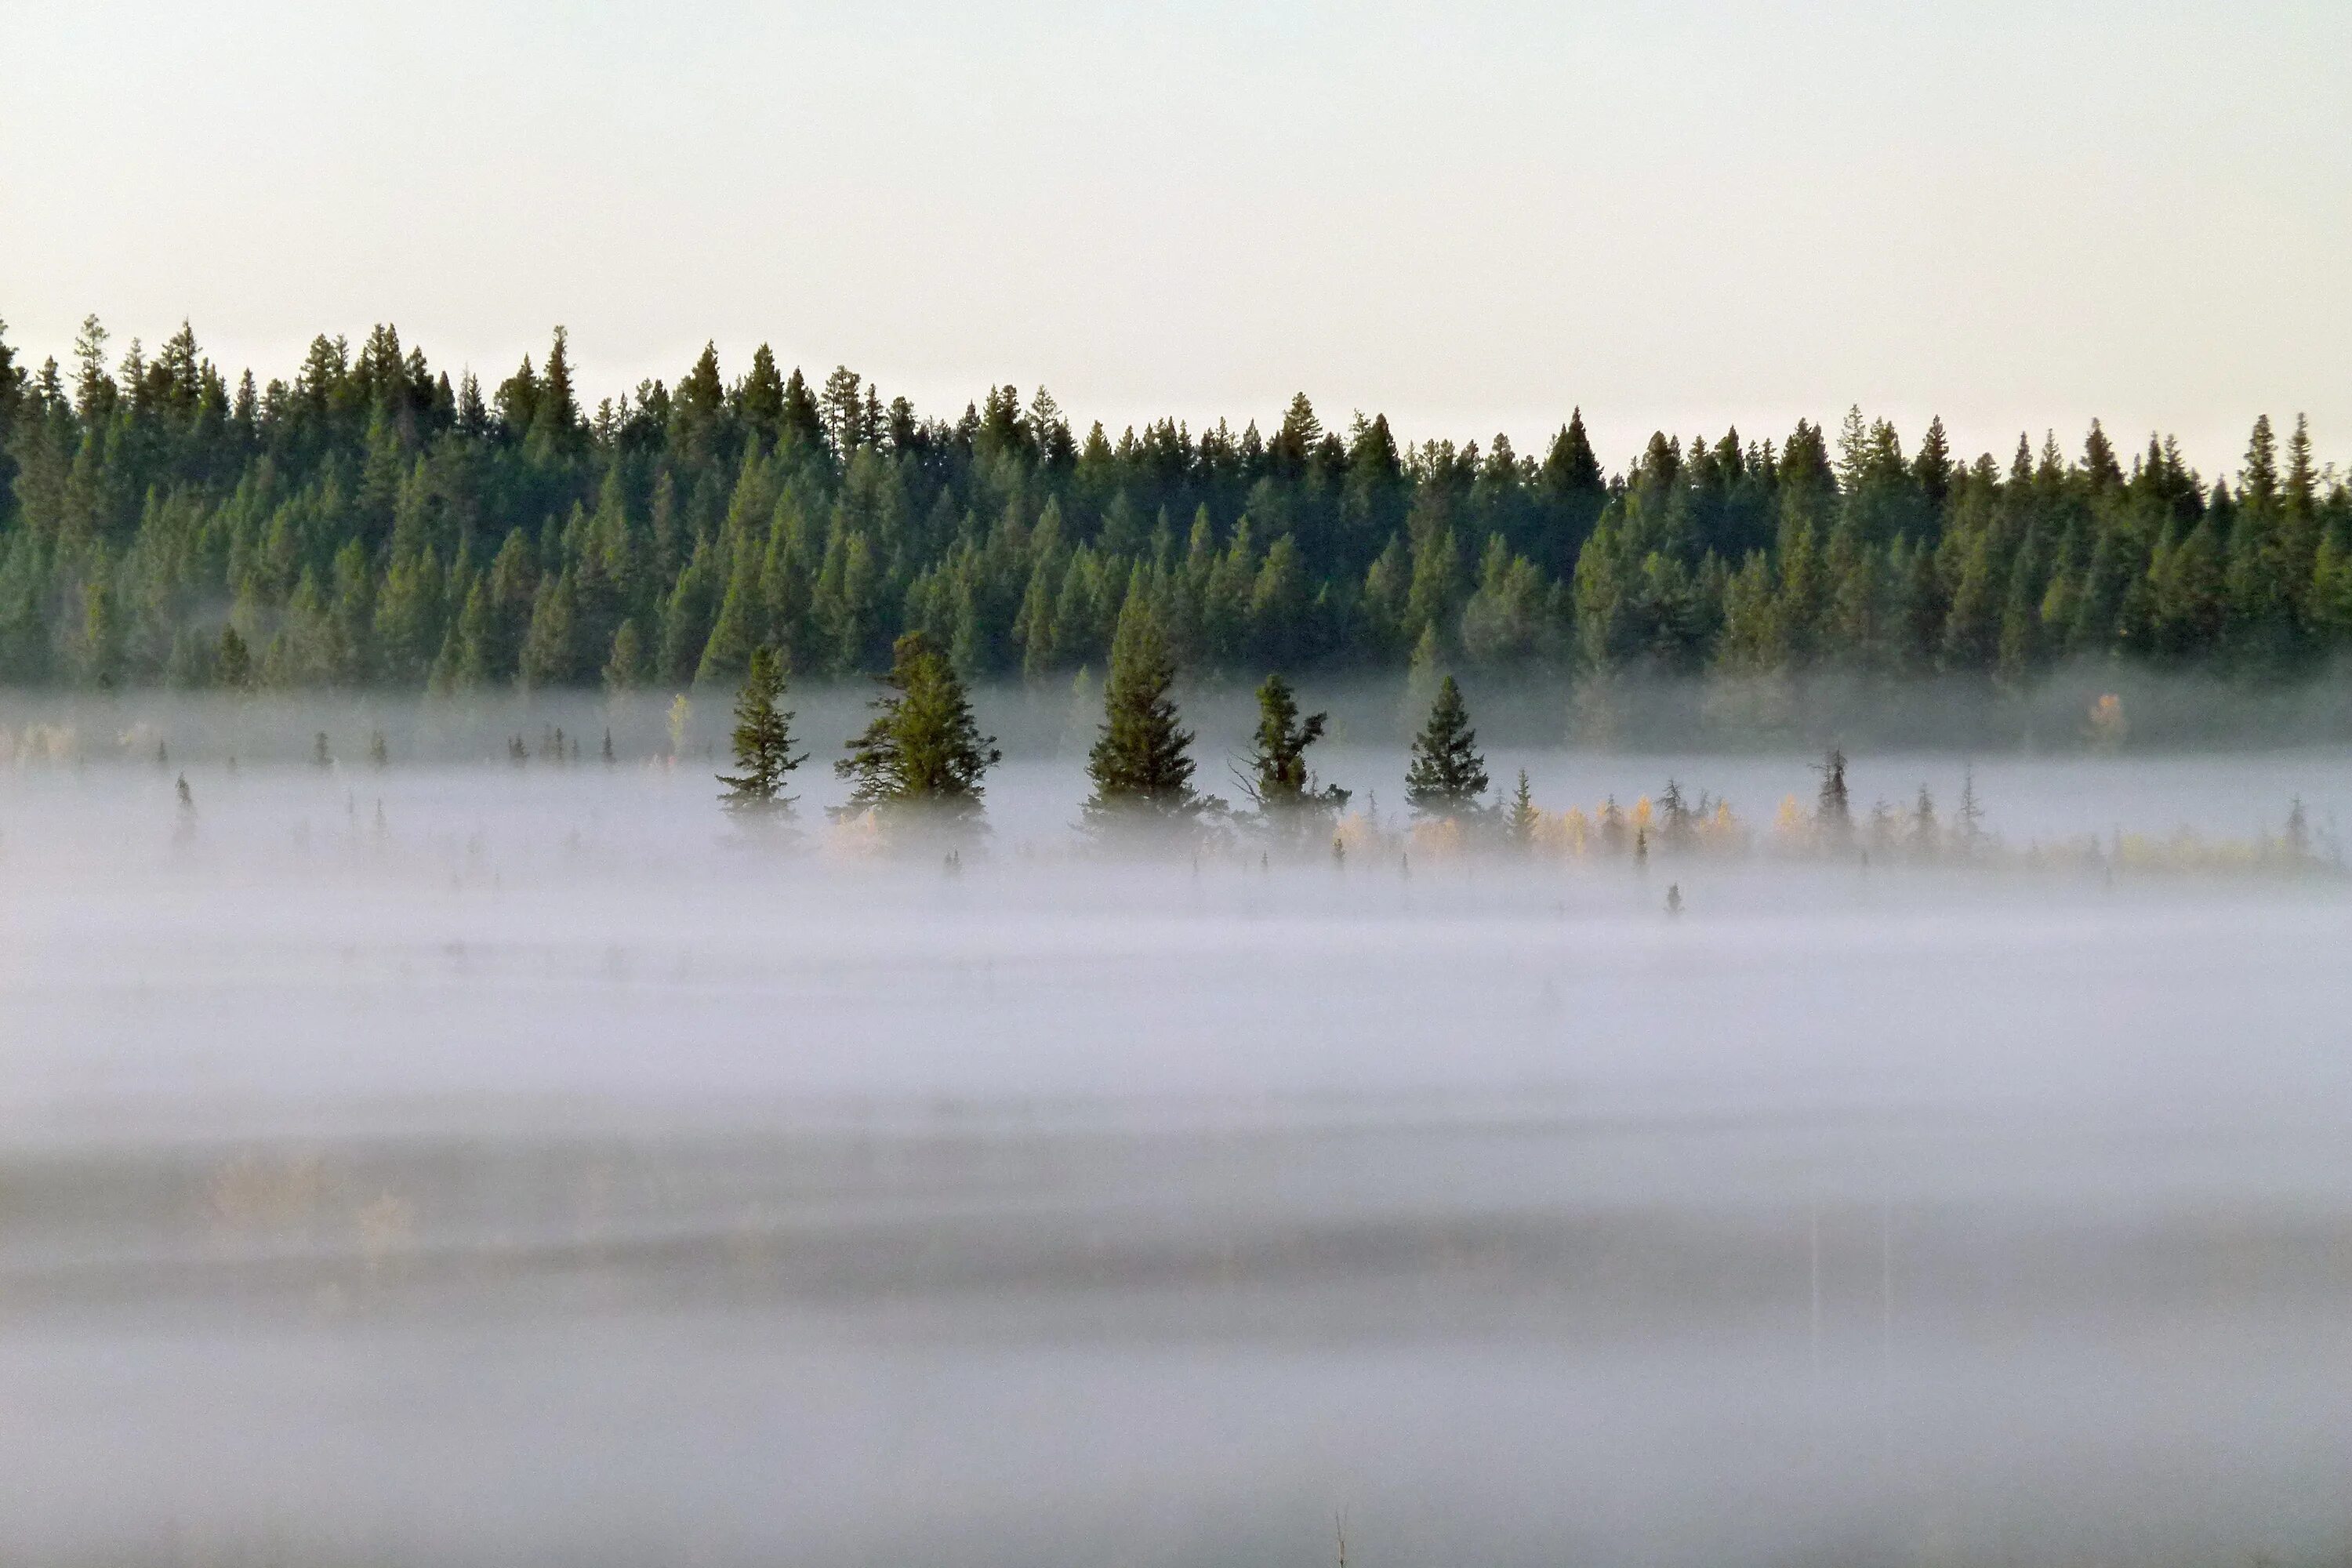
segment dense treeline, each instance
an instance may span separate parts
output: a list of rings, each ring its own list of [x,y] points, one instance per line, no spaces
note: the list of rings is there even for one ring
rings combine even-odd
[[[1895,675],[1957,672],[2021,686],[2054,661],[2081,655],[2291,677],[2352,638],[2352,497],[2316,465],[2302,422],[2282,441],[2258,421],[2240,475],[2208,484],[2158,438],[2126,462],[2095,424],[2075,457],[2021,440],[2011,461],[1956,459],[1937,423],[1908,454],[1894,428],[1851,412],[1836,433],[1803,422],[1782,441],[1656,437],[1625,473],[1606,473],[1574,418],[1539,457],[1440,440],[1402,448],[1382,416],[1327,429],[1302,395],[1275,429],[1075,431],[1048,395],[996,387],[951,422],[924,417],[842,368],[815,388],[761,349],[732,382],[708,349],[678,382],[583,407],[562,338],[487,394],[469,374],[456,383],[381,326],[358,348],[320,337],[291,382],[227,381],[184,328],[150,358],[136,343],[114,364],[94,318],[67,367],[26,368],[0,337],[0,673],[7,684],[466,688],[735,684],[762,646],[805,676],[886,670],[899,635],[920,631],[963,675],[1043,678],[1106,663],[1123,607],[1149,607],[1178,667],[1202,676],[1338,666],[1783,674],[1825,664]]]

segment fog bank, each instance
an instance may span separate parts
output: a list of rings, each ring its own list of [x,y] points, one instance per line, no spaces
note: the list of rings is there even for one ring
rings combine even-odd
[[[16,1562],[358,1560],[404,1563],[1329,1561],[1338,1513],[1351,1562],[2211,1561],[2318,1560],[2346,1546],[2352,1100],[2351,895],[2337,877],[2140,877],[1749,855],[1720,860],[1104,861],[1076,847],[1077,757],[1032,740],[989,783],[990,837],[961,868],[845,853],[823,821],[834,782],[809,769],[796,845],[749,841],[654,706],[614,723],[617,758],[568,710],[535,712],[523,761],[431,747],[373,713],[321,708],[263,736],[177,710],[110,758],[22,759],[0,778],[0,1546]],[[2004,837],[2263,831],[2298,794],[2318,825],[2352,810],[2352,763],[2313,750],[2278,756],[1979,760],[1973,780]],[[1657,756],[1520,748],[1492,748],[1555,806],[1654,790],[1667,772],[1758,818],[1818,783],[1803,752]],[[1958,790],[1963,756],[1857,754],[1855,800]],[[1356,731],[1319,765],[1390,812],[1402,750]],[[856,712],[804,704],[813,742]],[[1203,755],[1220,757],[1231,731],[1204,712]]]

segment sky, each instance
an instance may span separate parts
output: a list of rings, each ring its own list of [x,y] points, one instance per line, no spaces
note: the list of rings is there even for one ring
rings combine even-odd
[[[1613,467],[1653,431],[1776,437],[1856,405],[1916,436],[1939,413],[1968,453],[2053,428],[2070,450],[2095,415],[2122,444],[2171,430],[2208,475],[2234,471],[2253,415],[2309,413],[2322,458],[2352,461],[2352,5],[2308,0],[2201,4],[1452,4],[931,5],[622,5],[0,0],[0,316],[19,350],[64,358],[85,312],[152,344],[186,320],[221,363],[289,376],[310,338],[392,321],[436,363],[499,379],[563,322],[591,397],[677,375],[709,338],[732,376],[761,341],[816,377],[843,362],[928,411],[953,413],[993,382],[1047,386],[1077,422],[1274,420],[1301,389],[1330,425],[1381,410],[1402,436],[1539,443],[1579,405]]]

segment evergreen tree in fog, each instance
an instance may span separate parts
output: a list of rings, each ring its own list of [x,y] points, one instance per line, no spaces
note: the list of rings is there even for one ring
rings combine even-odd
[[[1517,773],[1516,788],[1505,811],[1501,824],[1506,843],[1515,851],[1524,852],[1532,847],[1540,813],[1533,805],[1528,775],[1523,767]]]
[[[735,707],[731,744],[738,773],[718,777],[728,788],[720,800],[730,811],[753,816],[790,812],[792,799],[781,794],[788,775],[806,756],[793,754],[792,713],[780,706],[787,684],[780,659],[774,649],[764,647],[752,651]]]
[[[1817,804],[1816,825],[1825,846],[1841,848],[1850,845],[1853,837],[1850,795],[1846,778],[1847,760],[1841,748],[1832,746],[1819,767],[1822,777]]]
[[[1285,834],[1321,830],[1346,805],[1350,792],[1337,785],[1319,785],[1306,763],[1306,752],[1325,734],[1328,715],[1321,711],[1301,717],[1294,691],[1280,675],[1270,675],[1256,690],[1260,716],[1244,769],[1235,771],[1263,825]]]
[[[1485,809],[1480,799],[1491,784],[1457,683],[1450,674],[1442,680],[1427,721],[1412,742],[1405,792],[1409,805],[1418,816],[1450,818],[1476,815]]]
[[[1104,722],[1089,754],[1087,771],[1094,791],[1083,808],[1087,826],[1100,829],[1123,822],[1175,824],[1194,820],[1210,803],[1192,788],[1192,732],[1182,727],[1171,694],[1176,670],[1163,631],[1150,608],[1133,594],[1121,612],[1106,691]]]
[[[887,691],[872,703],[877,716],[851,744],[850,754],[835,763],[836,775],[855,782],[847,803],[833,813],[841,819],[872,809],[923,811],[945,822],[971,824],[981,815],[983,773],[1003,757],[992,738],[979,733],[965,686],[944,655],[924,634],[916,630],[896,639],[892,669],[883,679]]]

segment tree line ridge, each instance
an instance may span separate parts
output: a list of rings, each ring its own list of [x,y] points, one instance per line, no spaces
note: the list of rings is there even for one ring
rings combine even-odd
[[[445,690],[740,684],[760,647],[802,675],[879,674],[902,634],[919,631],[961,677],[1043,679],[1109,665],[1124,611],[1148,608],[1176,669],[1200,676],[1374,668],[1518,670],[1576,679],[1633,672],[1772,678],[1827,668],[2027,687],[2061,660],[2094,658],[2282,681],[2320,668],[2352,640],[2352,498],[2299,420],[2283,438],[2261,417],[2235,477],[2207,481],[2160,436],[2126,458],[2095,422],[2075,454],[2022,437],[2008,461],[1955,454],[1938,421],[1909,450],[1893,425],[1851,409],[1836,431],[1802,420],[1785,438],[1655,437],[1622,471],[1605,470],[1574,412],[1538,457],[1492,442],[1400,444],[1381,415],[1328,428],[1302,393],[1275,427],[1076,429],[1048,393],[995,386],[953,418],[923,416],[842,367],[815,385],[762,349],[730,380],[709,346],[681,377],[584,405],[563,333],[493,388],[436,368],[385,325],[359,345],[320,336],[290,379],[227,378],[184,327],[151,356],[137,343],[110,363],[105,329],[90,318],[67,366],[21,364],[0,326],[0,683],[19,687]]]

